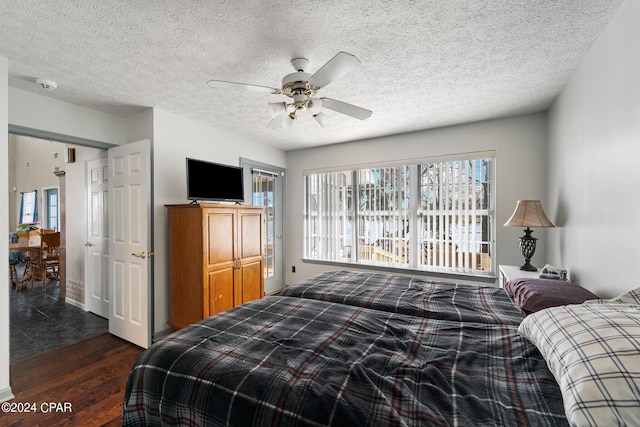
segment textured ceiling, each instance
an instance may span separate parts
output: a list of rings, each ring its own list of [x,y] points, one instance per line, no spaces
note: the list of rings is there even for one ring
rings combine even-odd
[[[393,134],[543,110],[549,106],[623,0],[429,0],[417,1],[374,0],[278,1],[253,0],[193,1],[180,0],[0,0],[0,55],[9,57],[9,85],[125,117],[152,106],[285,150]],[[217,79],[278,87],[283,76],[294,71],[289,61],[296,56],[310,59],[308,72],[313,73],[340,50],[356,55],[363,64],[321,90],[319,94],[373,110],[373,115],[364,122],[331,112],[331,122],[323,129],[310,119],[300,121],[293,130],[265,128],[271,119],[266,103],[285,100],[284,96],[207,87],[206,80]],[[34,83],[36,78],[50,79],[58,83],[57,91],[45,92]]]

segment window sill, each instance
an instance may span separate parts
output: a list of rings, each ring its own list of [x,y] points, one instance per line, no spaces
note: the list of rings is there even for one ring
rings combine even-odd
[[[457,272],[437,270],[422,270],[403,268],[397,268],[385,266],[369,264],[332,261],[303,258],[302,262],[310,264],[325,265],[329,265],[339,267],[345,267],[399,274],[409,274],[415,276],[421,276],[430,277],[452,281],[453,280],[462,280],[479,282],[480,283],[495,284],[497,277],[495,272],[488,272],[484,273],[480,272],[475,273],[465,272]]]

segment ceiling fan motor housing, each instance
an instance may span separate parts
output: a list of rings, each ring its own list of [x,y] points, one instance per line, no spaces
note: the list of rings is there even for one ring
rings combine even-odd
[[[303,72],[297,72],[286,75],[282,80],[282,93],[290,97],[292,97],[297,94],[304,94],[308,96],[313,96],[318,89],[313,87],[307,82],[311,76],[310,74]]]
[[[295,70],[299,72],[304,72],[307,68],[309,64],[309,60],[305,58],[295,58],[291,60],[291,63]]]

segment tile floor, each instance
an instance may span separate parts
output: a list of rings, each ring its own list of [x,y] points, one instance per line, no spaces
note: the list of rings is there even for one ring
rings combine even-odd
[[[40,282],[35,282],[34,287],[18,292],[13,287],[10,291],[10,362],[13,363],[75,342],[84,340],[108,332],[108,320],[66,303],[59,298],[60,287],[53,282],[49,282],[44,293]]]

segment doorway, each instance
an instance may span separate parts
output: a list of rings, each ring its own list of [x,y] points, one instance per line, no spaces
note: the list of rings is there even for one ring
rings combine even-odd
[[[10,363],[108,331],[108,321],[84,310],[84,280],[78,276],[84,267],[83,260],[78,263],[78,254],[84,254],[84,248],[81,244],[84,232],[81,227],[69,226],[66,231],[67,243],[67,269],[66,298],[61,298],[59,285],[50,282],[44,289],[40,283],[19,292],[13,288],[10,297],[10,326],[11,344]],[[33,218],[43,228],[61,230],[61,212],[66,212],[66,224],[85,224],[86,201],[84,187],[84,163],[80,161],[72,163],[67,162],[67,148],[72,147],[79,153],[78,157],[104,152],[104,149],[78,146],[31,136],[9,133],[9,209],[10,230],[15,230],[20,222],[21,202],[21,193],[36,191],[37,217]],[[60,178],[53,173],[57,171],[65,171],[66,197],[61,197]],[[20,263],[18,269],[24,268],[24,263]]]
[[[284,203],[285,169],[246,159],[241,159],[241,165],[243,169],[245,200],[246,204],[265,207],[265,217],[264,280],[265,295],[276,293],[284,288],[284,233]]]

